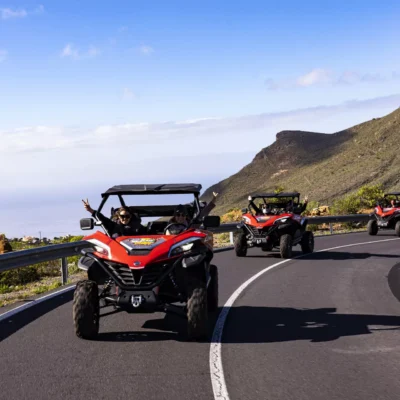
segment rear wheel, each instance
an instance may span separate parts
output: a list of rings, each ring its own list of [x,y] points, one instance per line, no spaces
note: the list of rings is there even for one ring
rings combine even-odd
[[[206,285],[203,281],[193,278],[193,281],[189,285],[189,289],[187,305],[187,317],[188,325],[187,327],[189,339],[196,340],[200,340],[207,337],[208,329],[208,309],[207,298],[208,298]]]
[[[239,257],[245,257],[247,254],[247,245],[245,232],[242,229],[238,234],[236,238],[234,246],[236,254]]]
[[[400,237],[400,219],[398,222],[397,220],[395,227],[395,231],[396,235]]]
[[[97,336],[99,329],[99,302],[98,287],[95,281],[85,280],[77,283],[73,298],[73,319],[75,328],[75,332],[78,337],[85,339],[93,339]]]
[[[287,234],[285,234],[280,237],[280,251],[281,257],[287,259],[287,258],[291,258],[292,254],[292,239],[291,235]]]
[[[207,303],[208,311],[211,312],[215,312],[218,308],[218,270],[216,266],[214,265],[210,265],[210,274],[211,280],[207,290]]]
[[[369,235],[377,235],[378,231],[378,225],[376,220],[369,220],[367,226],[367,230]]]
[[[314,250],[314,237],[313,233],[309,231],[305,231],[302,237],[301,242],[301,247],[303,254],[308,254],[313,252]]]

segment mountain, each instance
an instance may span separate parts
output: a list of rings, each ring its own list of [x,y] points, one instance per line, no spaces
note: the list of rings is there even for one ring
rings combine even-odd
[[[400,107],[386,116],[370,120],[342,131],[330,134],[300,131],[282,131],[276,134],[276,142],[257,153],[251,162],[235,174],[207,189],[201,199],[209,202],[214,191],[219,193],[217,205],[212,214],[222,214],[234,207],[247,207],[247,197],[251,194],[264,191],[272,191],[277,187],[283,187],[285,191],[300,191],[301,199],[307,194],[310,201],[318,201],[330,204],[334,199],[357,190],[361,185],[383,183],[385,190],[400,189]]]

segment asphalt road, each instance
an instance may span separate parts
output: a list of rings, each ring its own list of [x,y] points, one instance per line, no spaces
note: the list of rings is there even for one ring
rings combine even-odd
[[[400,270],[393,266],[400,261],[400,239],[396,240],[332,250],[290,261],[262,275],[243,292],[229,312],[222,341],[222,361],[230,399],[366,399],[397,399],[400,395],[400,303]],[[113,398],[170,399],[214,399],[210,376],[209,357],[210,343],[187,342],[184,335],[185,323],[178,317],[159,313],[138,315],[119,313],[102,317],[98,341],[82,341],[73,334],[71,293],[22,312],[0,323],[0,399],[109,399]],[[282,260],[276,256],[251,249],[247,258],[237,258],[232,251],[216,254],[215,259],[220,275],[220,307],[245,280],[268,266]],[[375,237],[361,233],[316,239],[316,250],[356,243],[393,239],[394,235],[381,233]]]

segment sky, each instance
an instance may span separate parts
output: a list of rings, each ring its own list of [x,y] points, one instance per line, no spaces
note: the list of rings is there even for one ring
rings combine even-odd
[[[0,231],[10,237],[28,235],[53,237],[62,234],[79,234],[79,219],[87,216],[80,199],[88,197],[93,207],[98,207],[101,192],[116,184],[134,183],[194,182],[203,184],[203,189],[235,173],[251,161],[256,153],[272,143],[280,130],[293,129],[332,133],[376,117],[384,116],[400,106],[400,54],[398,47],[400,36],[400,2],[388,0],[384,2],[364,0],[319,2],[273,1],[127,1],[101,2],[89,0],[61,2],[0,0]]]

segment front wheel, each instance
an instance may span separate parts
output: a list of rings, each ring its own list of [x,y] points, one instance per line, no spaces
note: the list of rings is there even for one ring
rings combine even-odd
[[[303,254],[308,254],[313,252],[314,250],[314,236],[312,232],[310,231],[305,231],[302,237],[301,242],[301,247]]]
[[[240,231],[237,236],[235,242],[234,246],[236,255],[239,257],[245,257],[247,254],[247,248],[246,235],[244,231]]]
[[[398,222],[397,220],[395,227],[395,231],[396,235],[400,237],[400,219]]]
[[[378,231],[378,225],[376,220],[369,220],[367,226],[367,230],[369,235],[377,235]]]
[[[291,258],[292,254],[292,238],[290,234],[285,234],[280,237],[280,251],[281,257],[286,259]]]
[[[200,340],[207,337],[208,329],[208,298],[206,284],[202,281],[194,278],[190,285],[187,304],[187,330],[189,339],[194,340]]]
[[[99,302],[98,287],[95,281],[88,280],[84,280],[77,283],[73,298],[73,320],[75,328],[75,332],[78,337],[85,339],[93,339],[98,335],[99,327]]]

